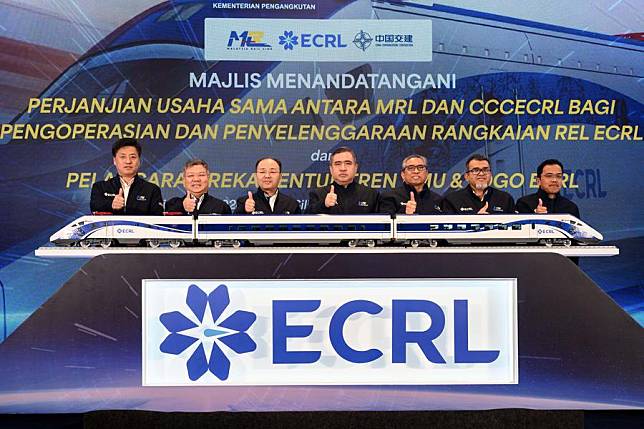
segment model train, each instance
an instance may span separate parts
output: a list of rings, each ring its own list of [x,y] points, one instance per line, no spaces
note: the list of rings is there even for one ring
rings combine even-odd
[[[119,216],[105,215],[80,217],[51,236],[50,241],[58,246],[80,246],[86,248],[94,246],[131,245],[144,244],[151,247],[168,246],[175,248],[185,245],[207,245],[217,247],[228,246],[239,247],[246,243],[257,245],[292,244],[367,246],[383,245],[436,246],[443,244],[509,244],[516,243],[554,245],[593,244],[603,240],[602,235],[590,226],[571,215],[518,215],[511,215],[376,215],[342,215],[236,216],[202,215],[197,218],[186,216]]]

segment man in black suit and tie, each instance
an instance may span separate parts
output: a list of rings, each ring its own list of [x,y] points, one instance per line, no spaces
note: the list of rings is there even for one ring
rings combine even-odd
[[[194,215],[203,214],[231,214],[231,209],[225,202],[208,194],[209,181],[210,175],[207,164],[204,160],[196,159],[187,162],[184,167],[183,175],[184,185],[186,192],[185,196],[173,198],[166,202],[166,212],[179,212],[183,214],[190,214]]]
[[[269,157],[260,158],[256,163],[255,172],[256,181],[258,185],[258,189],[255,193],[248,191],[247,195],[237,199],[237,205],[235,210],[235,214],[263,214],[267,215],[272,214],[300,214],[301,210],[298,201],[290,197],[279,191],[278,187],[281,179],[282,163],[277,159]]]

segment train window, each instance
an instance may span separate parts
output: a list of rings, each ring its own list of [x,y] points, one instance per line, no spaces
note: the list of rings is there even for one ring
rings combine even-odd
[[[157,20],[157,22],[163,22],[172,20],[177,21],[186,21],[200,10],[203,8],[204,4],[192,4],[188,3],[188,4],[174,6],[171,10],[161,15]]]
[[[229,231],[234,231],[236,230],[236,226],[232,225],[229,225],[228,228]]]
[[[504,224],[498,224],[497,226],[499,230],[507,230],[508,228],[508,226]]]
[[[347,101],[348,100],[356,100],[359,102],[366,100],[373,102],[374,94],[373,88],[369,87],[358,87],[350,89],[343,88],[339,89],[332,86],[325,90],[325,95],[330,99]],[[372,74],[373,70],[371,65],[366,63],[345,72],[345,74],[353,76],[355,78]],[[341,123],[346,124],[366,115],[366,113],[355,115],[351,113],[337,113],[336,116]]]
[[[458,224],[456,228],[459,230],[465,230],[467,229],[467,225],[463,224]]]
[[[439,229],[439,225],[435,224],[431,224],[430,226],[429,224],[429,230],[431,231],[435,231]]]
[[[328,225],[320,225],[320,228],[318,228],[322,231],[328,231],[330,230],[330,226]]]
[[[288,231],[288,226],[286,225],[279,225],[279,231]]]
[[[360,230],[362,231],[366,231],[366,225],[360,225]]]
[[[335,231],[341,231],[343,230],[343,226],[341,225],[334,225],[333,228]]]
[[[296,231],[300,231],[302,230],[302,226],[300,225],[292,225],[291,230]]]
[[[481,229],[481,225],[477,224],[472,224],[471,227],[474,231],[480,231]]]
[[[252,225],[251,227],[251,231],[259,231],[261,230],[261,226],[257,225]]]
[[[347,230],[350,231],[356,231],[356,225],[347,225]]]
[[[275,229],[275,225],[265,225],[265,230],[268,231],[274,231]]]
[[[314,231],[316,230],[316,226],[314,225],[306,225],[306,230],[309,231]]]
[[[240,231],[245,231],[247,230],[247,226],[245,225],[238,225],[237,230]]]
[[[451,230],[455,227],[451,224],[444,224],[443,227],[444,230]]]
[[[495,225],[493,224],[487,224],[485,225],[484,226],[484,230],[489,230],[487,231],[495,229]]]
[[[512,230],[520,230],[522,229],[522,225],[516,224],[514,225],[512,225]]]
[[[320,115],[312,111],[312,113],[300,114],[302,113],[289,114],[284,114],[278,117],[270,124],[271,126],[284,125],[290,125],[296,128],[302,125],[307,124],[318,126],[324,125],[324,121]],[[302,100],[305,106],[309,103],[311,99],[307,97]]]

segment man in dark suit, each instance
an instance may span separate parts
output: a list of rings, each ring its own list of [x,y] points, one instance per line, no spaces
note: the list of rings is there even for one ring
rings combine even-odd
[[[350,147],[340,147],[332,151],[329,168],[333,181],[330,185],[318,188],[309,193],[309,205],[307,211],[311,214],[368,214],[377,212],[380,197],[377,191],[368,187],[355,182],[356,175],[358,170],[358,161],[355,153]]]
[[[442,214],[440,207],[441,197],[430,190],[426,182],[428,177],[427,160],[424,156],[414,154],[406,157],[402,162],[401,177],[403,182],[402,185],[392,190],[384,192],[381,196],[379,211],[382,213],[395,214]]]
[[[163,215],[163,201],[159,187],[146,181],[137,175],[140,167],[141,147],[135,139],[123,138],[115,142],[112,147],[113,162],[118,175],[109,180],[94,183],[91,191],[90,208],[92,213],[101,212],[108,212],[121,215]]]
[[[195,159],[187,162],[184,167],[183,176],[184,186],[186,190],[186,194],[181,197],[175,197],[166,202],[166,212],[178,212],[184,214],[198,215],[199,214],[231,214],[231,209],[225,202],[208,194],[209,181],[210,175],[208,165],[205,161],[199,159]]]
[[[493,179],[493,175],[489,159],[481,154],[474,154],[468,158],[465,164],[466,168],[464,178],[469,184],[463,189],[446,194],[443,199],[441,209],[448,214],[510,214],[514,213],[514,200],[510,194],[506,192],[490,186]]]
[[[516,206],[516,211],[520,213],[553,214],[571,214],[578,218],[580,217],[579,210],[576,204],[568,199],[560,195],[563,182],[563,166],[561,162],[555,159],[549,159],[542,162],[537,169],[537,183],[539,187],[538,192],[523,197],[518,200]]]
[[[290,197],[279,191],[278,187],[281,179],[282,163],[277,159],[269,157],[265,157],[258,160],[255,167],[255,177],[258,185],[258,189],[255,193],[248,191],[247,195],[237,199],[237,205],[235,210],[235,214],[263,214],[267,215],[272,214],[300,214],[301,210],[298,201]]]

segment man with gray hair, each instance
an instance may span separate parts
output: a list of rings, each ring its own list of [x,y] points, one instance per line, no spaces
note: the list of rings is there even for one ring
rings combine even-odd
[[[427,184],[428,171],[427,166],[427,160],[423,155],[413,154],[408,156],[402,161],[401,178],[403,182],[401,186],[382,194],[378,212],[392,214],[441,214],[440,204],[441,198],[437,193],[430,191]]]
[[[176,212],[184,214],[231,214],[231,209],[225,202],[209,195],[208,191],[210,174],[208,169],[208,165],[205,161],[198,159],[188,161],[184,166],[183,173],[184,186],[186,191],[185,196],[172,198],[166,202],[166,212]]]

